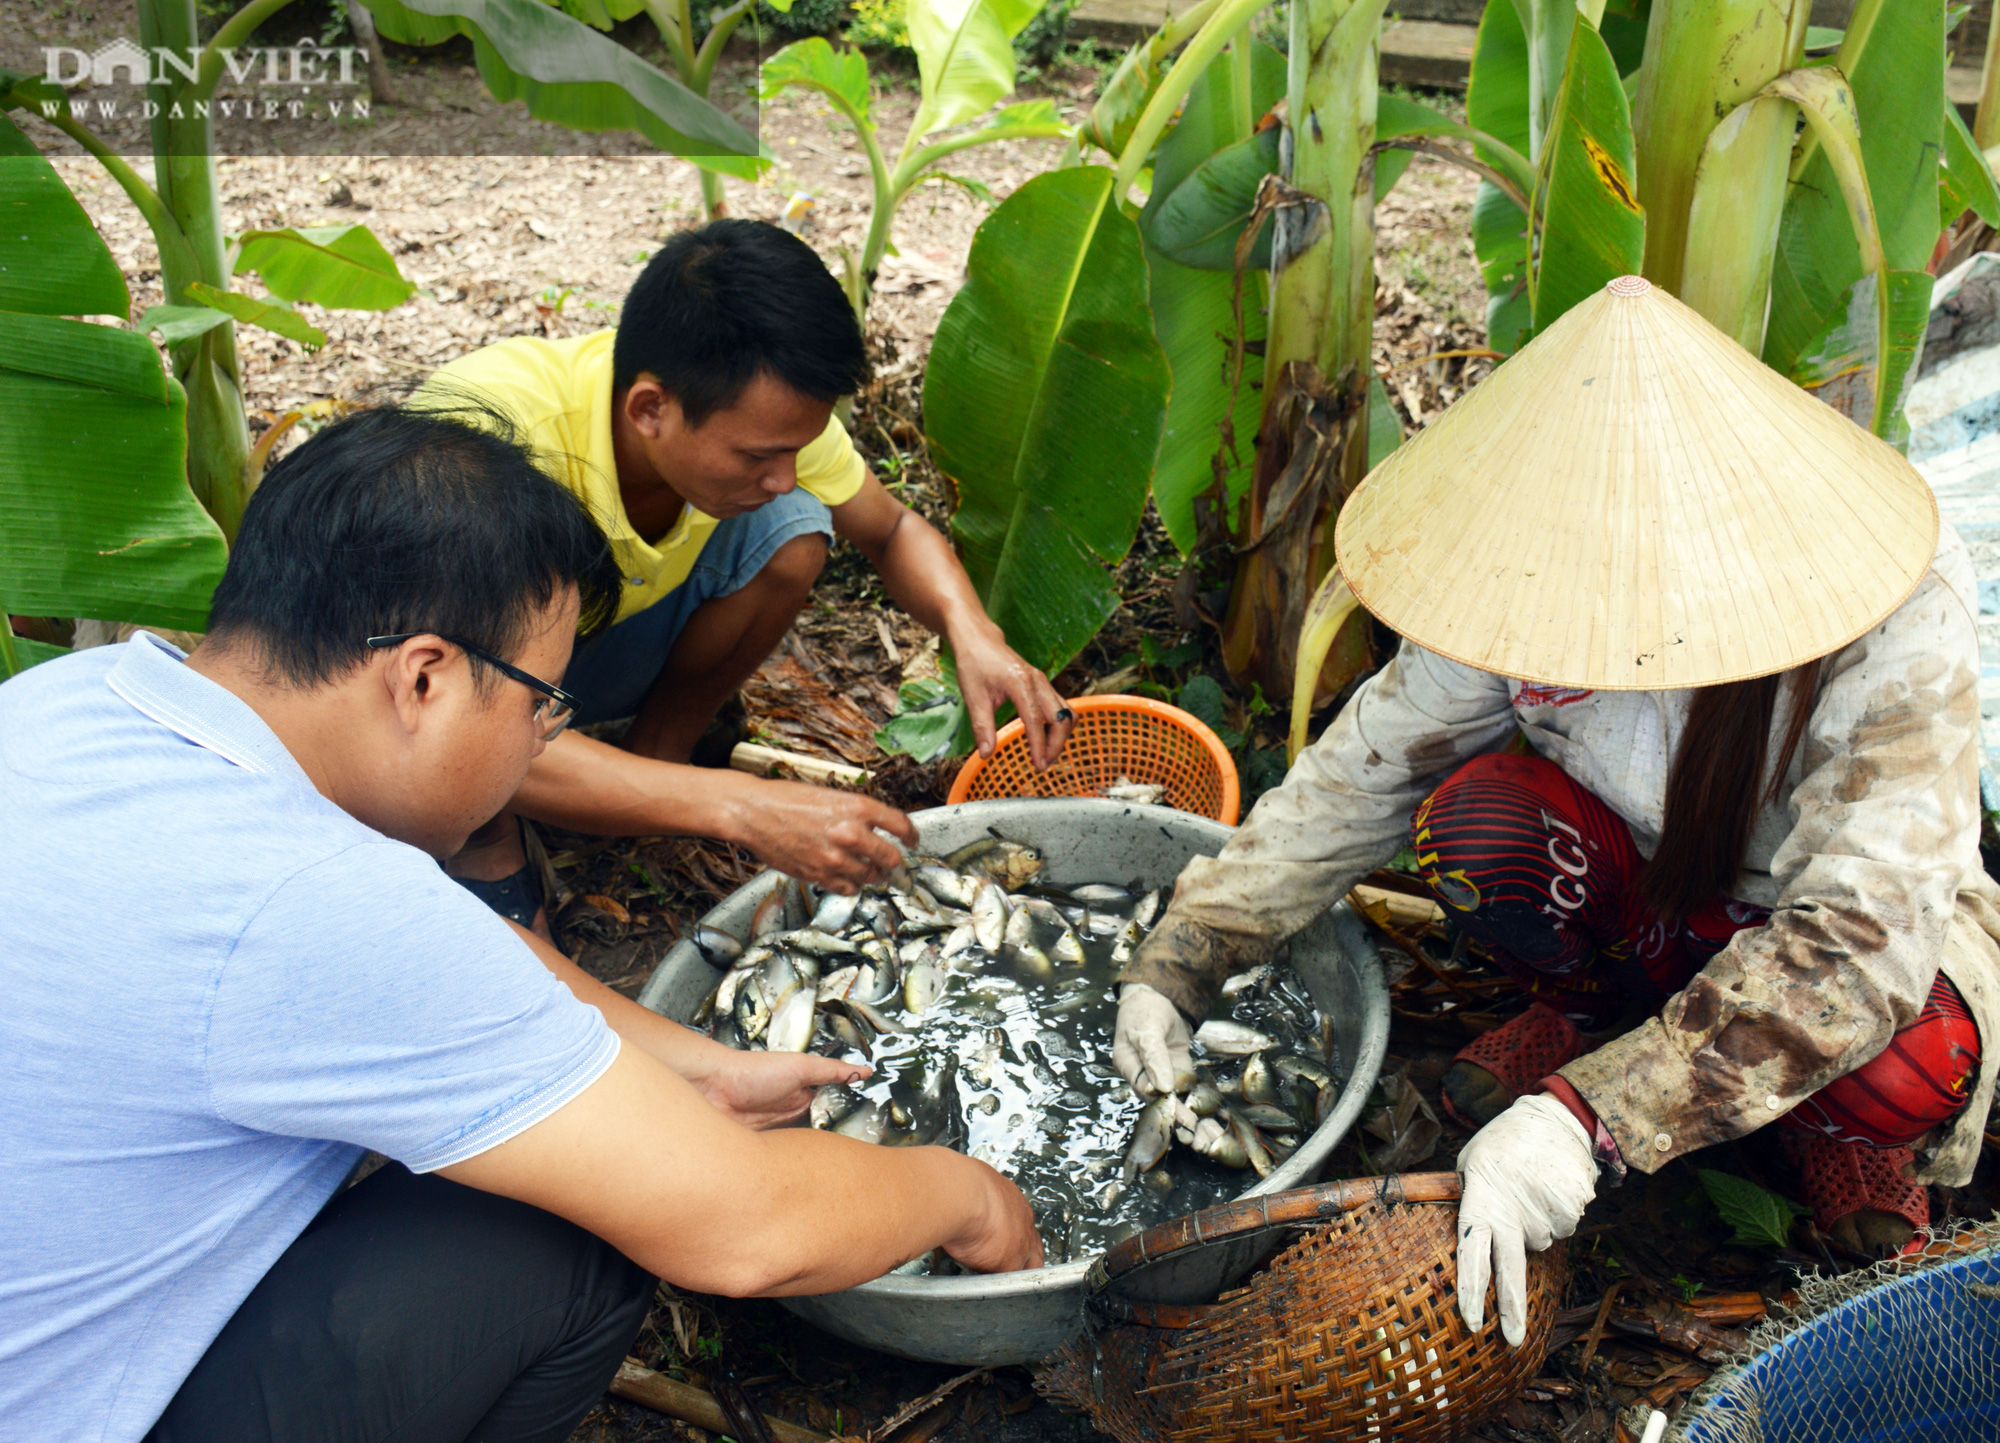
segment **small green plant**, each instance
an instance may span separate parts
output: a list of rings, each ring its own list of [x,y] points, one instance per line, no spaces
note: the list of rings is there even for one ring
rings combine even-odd
[[[898,15],[906,43],[916,54],[920,78],[920,102],[893,166],[881,149],[872,112],[873,82],[865,55],[856,48],[836,49],[819,35],[789,45],[763,63],[761,97],[771,101],[790,86],[818,92],[856,131],[868,160],[873,186],[871,224],[860,252],[844,251],[844,283],[858,320],[865,322],[876,271],[891,247],[891,225],[897,208],[917,185],[933,177],[957,181],[938,167],[959,151],[1004,140],[1067,137],[1071,131],[1047,100],[1007,106],[975,129],[961,129],[1013,91],[1016,65],[1011,43],[1037,11],[1042,0],[978,0],[961,10],[930,0],[862,0],[856,21],[892,35]]]
[[[1750,1247],[1780,1249],[1787,1247],[1795,1218],[1812,1210],[1741,1177],[1711,1169],[1701,1169],[1698,1174],[1701,1184],[1723,1220],[1734,1229],[1730,1242]]]

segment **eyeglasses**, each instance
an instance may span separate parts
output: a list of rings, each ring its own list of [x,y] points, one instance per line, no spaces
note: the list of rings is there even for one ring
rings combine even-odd
[[[419,632],[370,637],[365,644],[374,650],[397,646],[417,636],[436,635],[539,694],[532,717],[540,725],[543,741],[552,741],[565,729],[573,718],[578,701],[573,695],[514,666],[475,644],[443,633]]]

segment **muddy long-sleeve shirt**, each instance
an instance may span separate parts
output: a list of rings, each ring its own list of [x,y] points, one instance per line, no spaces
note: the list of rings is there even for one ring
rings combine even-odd
[[[1733,896],[1773,909],[1768,923],[1742,932],[1646,1023],[1561,1070],[1604,1121],[1629,1164],[1649,1173],[1679,1154],[1755,1130],[1879,1053],[1922,1007],[1940,967],[1964,994],[1982,1035],[1982,1066],[1967,1110],[1920,1149],[1920,1178],[1958,1185],[1970,1177],[2000,1064],[2000,894],[1979,859],[1976,585],[1962,542],[1945,526],[1931,570],[1888,619],[1825,661],[1803,739],[1777,796],[1756,818]],[[1225,977],[1261,960],[1405,844],[1414,807],[1460,764],[1506,746],[1518,735],[1620,814],[1649,858],[1659,842],[1667,774],[1685,725],[1691,692],[1590,692],[1519,683],[1451,661],[1406,642],[1213,859],[1196,859],[1183,873],[1167,916],[1122,975],[1160,990],[1194,1019],[1207,1014]],[[1767,753],[1775,763],[1791,703],[1780,700]]]

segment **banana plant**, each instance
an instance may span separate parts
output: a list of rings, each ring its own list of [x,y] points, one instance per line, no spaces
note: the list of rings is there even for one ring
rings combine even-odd
[[[1047,100],[1005,106],[968,130],[964,127],[1014,90],[1016,58],[1012,40],[1040,8],[1042,0],[907,0],[905,20],[921,73],[918,107],[893,165],[882,150],[872,112],[872,86],[865,56],[856,48],[836,48],[819,36],[796,41],[763,62],[760,94],[769,101],[791,86],[817,92],[854,127],[869,163],[873,194],[870,226],[859,254],[845,253],[843,282],[858,320],[864,323],[877,271],[891,244],[891,226],[898,206],[917,185],[932,177],[968,186],[988,200],[983,187],[950,175],[938,168],[952,156],[970,148],[1010,139],[1067,138],[1071,131]]]
[[[1475,213],[1475,242],[1489,290],[1489,344],[1511,351],[1618,269],[1638,270],[1687,302],[1767,362],[1886,438],[1901,440],[1901,403],[1928,316],[1928,262],[1942,226],[1967,209],[2000,216],[2000,193],[1943,89],[1945,0],[1861,0],[1844,31],[1809,35],[1807,0],[1655,0],[1637,67],[1622,75],[1590,9],[1534,0],[1525,27],[1517,5],[1488,5],[1476,45],[1467,111],[1473,124],[1504,138],[1519,138],[1536,160],[1537,191],[1524,208],[1484,186]],[[1567,48],[1558,53],[1544,8],[1566,14]],[[1560,52],[1560,81],[1543,84]]]
[[[603,32],[643,11],[656,29],[678,80],[689,92],[703,100],[708,99],[714,68],[730,38],[759,0],[737,0],[710,13],[705,35],[697,28],[695,11],[689,0],[547,0],[564,13]],[[726,213],[725,176],[754,179],[769,162],[767,156],[744,156],[726,152],[707,154],[698,148],[675,150],[697,168],[706,218],[717,219]],[[780,14],[789,12],[794,0],[766,0]]]
[[[1807,0],[1654,0],[1635,67],[1623,70],[1588,1],[1528,0],[1487,5],[1475,47],[1467,118],[1485,134],[1526,146],[1536,162],[1527,205],[1486,182],[1474,211],[1474,241],[1489,291],[1489,345],[1511,351],[1613,275],[1636,271],[1676,294],[1764,361],[1894,444],[1907,438],[1901,405],[1928,325],[1929,263],[1943,228],[1969,209],[1992,224],[2000,217],[2000,188],[1944,91],[1945,0],[1859,0],[1843,33],[1809,35]],[[1303,693],[1316,649],[1354,608],[1334,576],[1310,605],[1313,636],[1300,652],[1295,686]]]
[[[110,251],[51,165],[8,118],[0,119],[0,276],[0,681],[61,649],[14,635],[6,615],[107,617],[178,628],[200,628],[226,552],[222,532],[189,491],[186,472],[187,396],[145,334],[65,318],[129,313],[129,292]]]

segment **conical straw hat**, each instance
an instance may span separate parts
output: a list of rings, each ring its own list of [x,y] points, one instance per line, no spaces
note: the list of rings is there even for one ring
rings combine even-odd
[[[1773,674],[1838,649],[1880,622],[1909,595],[1928,567],[1939,535],[1936,503],[1921,475],[1894,449],[1763,365],[1682,302],[1632,275],[1578,304],[1368,476],[1342,509],[1335,534],[1338,564],[1355,597],[1393,630],[1440,654],[1510,678],[1587,689],[1673,689]]]

